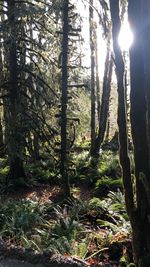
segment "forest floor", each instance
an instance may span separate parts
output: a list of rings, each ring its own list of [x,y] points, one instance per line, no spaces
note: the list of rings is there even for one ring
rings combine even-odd
[[[117,165],[114,162],[115,157],[110,162],[108,154],[101,162],[100,170],[96,172],[89,166],[80,164],[78,174],[73,178],[71,189],[72,197],[68,199],[64,200],[60,186],[47,183],[38,182],[32,187],[1,195],[0,214],[0,235],[2,243],[4,242],[9,251],[14,248],[21,248],[30,253],[40,254],[53,253],[57,255],[61,255],[67,259],[71,257],[92,266],[118,267],[128,266],[129,263],[133,261],[132,255],[131,232],[129,221],[125,209],[123,191],[119,181],[120,172]]]
[[[86,254],[85,258],[87,263],[91,265],[104,266],[111,266],[115,267],[120,266],[127,266],[125,263],[131,261],[132,257],[131,241],[129,233],[123,229],[117,228],[112,231],[111,223],[112,223],[110,218],[105,219],[106,226],[104,225],[100,227],[97,221],[105,218],[103,213],[99,215],[98,210],[95,209],[87,210],[82,219],[80,218],[81,223],[84,224],[85,229],[88,230],[89,234],[91,237],[86,249],[82,247],[78,249],[81,251],[81,261],[83,257],[82,253]],[[28,189],[6,195],[2,197],[2,203],[14,200],[17,202],[24,200],[32,201],[41,205],[53,204],[57,207],[62,200],[62,194],[60,188],[57,186],[53,186],[42,184],[37,185],[34,189]],[[87,203],[92,199],[92,192],[88,189],[82,186],[81,188],[74,188],[73,193],[74,197],[83,201]],[[13,246],[19,245],[15,238],[10,238],[6,240],[8,247]],[[66,257],[72,256],[67,251],[62,254]],[[56,220],[53,213],[52,216],[49,220],[52,219]],[[38,238],[38,236],[32,236],[32,238]],[[80,258],[80,255],[75,256]],[[65,213],[61,215],[66,216]],[[110,222],[110,228],[108,227]],[[108,224],[106,223],[108,219]],[[104,215],[107,217],[107,214]],[[86,242],[84,237],[84,241]]]

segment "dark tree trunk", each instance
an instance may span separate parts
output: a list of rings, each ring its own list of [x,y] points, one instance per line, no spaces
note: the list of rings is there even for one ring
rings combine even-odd
[[[150,190],[149,183],[149,153],[148,149],[147,126],[146,116],[147,112],[146,108],[145,85],[144,59],[143,54],[143,44],[142,33],[144,25],[144,18],[141,16],[143,8],[141,0],[131,1],[129,0],[128,11],[130,22],[134,36],[134,43],[130,49],[130,63],[131,85],[131,92],[130,96],[131,106],[131,124],[132,136],[134,147],[135,176],[136,178],[136,208],[133,201],[133,193],[131,180],[130,165],[127,148],[128,149],[126,123],[125,99],[124,80],[124,65],[120,48],[117,40],[120,29],[119,6],[119,1],[117,0],[112,1],[110,1],[112,24],[113,42],[115,55],[116,71],[118,83],[119,106],[118,111],[119,138],[120,142],[120,160],[123,171],[123,181],[124,183],[127,211],[131,222],[133,235],[133,240],[134,258],[137,265],[138,266],[148,267],[150,259],[150,250],[149,246],[150,240],[149,206],[150,200],[149,194]]]
[[[107,121],[107,125],[106,129],[107,127],[106,131],[105,142],[109,142],[110,130],[110,113],[108,109],[108,116]]]
[[[147,118],[146,116],[147,122],[147,134],[148,138],[149,156],[149,168],[150,166],[150,52],[149,54],[150,46],[150,33],[149,35],[150,29],[150,23],[149,19],[150,13],[150,1],[146,0],[141,2],[143,7],[142,10],[142,19],[144,26],[144,28],[142,32],[143,51],[144,63],[145,82],[145,92],[146,96],[147,112]]]
[[[0,110],[0,155],[2,158],[5,154],[4,138],[4,130],[2,120],[3,122],[4,112],[4,108],[1,106],[5,103],[0,102],[1,107]],[[2,54],[2,50],[0,50],[0,80],[3,84],[4,77],[3,76],[3,63]],[[1,39],[0,37],[0,41],[4,41]],[[5,92],[4,93],[5,95]]]
[[[119,132],[120,154],[120,162],[122,167],[123,177],[123,181],[125,194],[125,198],[127,211],[129,217],[133,228],[134,228],[133,224],[134,224],[136,220],[133,194],[132,182],[131,177],[130,166],[130,162],[128,154],[128,141],[127,128],[126,107],[125,91],[124,80],[124,64],[122,55],[120,47],[118,41],[118,36],[120,31],[121,25],[121,23],[119,15],[119,0],[110,0],[110,5],[112,24],[113,47],[114,49],[115,58],[116,74],[117,78],[118,96],[118,122]]]
[[[134,1],[129,0],[128,11],[129,19],[132,29],[134,36],[134,43],[130,49],[130,62],[131,84],[131,93],[130,97],[131,103],[131,124],[132,136],[134,147],[135,174],[136,178],[136,189],[137,211],[138,220],[133,226],[133,241],[135,257],[136,262],[138,266],[142,266],[147,267],[146,258],[150,260],[150,246],[149,248],[150,236],[149,210],[150,206],[149,195],[150,190],[149,171],[149,150],[147,130],[147,122],[148,114],[146,106],[146,92],[145,88],[149,90],[149,78],[145,80],[147,76],[144,69],[143,42],[143,38],[142,34],[145,30],[146,25],[149,20],[149,12],[147,17],[145,13],[142,18],[142,11],[145,6],[145,1],[138,0]],[[147,58],[145,62],[149,62],[149,50],[145,52]],[[148,34],[144,43],[147,45],[148,43]]]
[[[105,64],[105,68],[103,84],[103,90],[101,103],[100,114],[99,127],[98,131],[98,135],[95,142],[94,153],[94,155],[98,155],[102,143],[103,143],[107,125],[108,112],[109,108],[109,103],[111,87],[112,71],[113,66],[113,62],[110,51],[110,48],[108,47]]]
[[[15,1],[13,0],[7,0],[8,11],[9,35],[10,33],[9,38],[10,38],[9,43],[9,60],[8,64],[9,72],[9,141],[9,146],[8,151],[10,163],[10,169],[9,178],[16,180],[21,177],[25,177],[25,174],[23,164],[22,146],[21,125],[21,120],[20,122],[21,117],[19,103],[20,103],[18,83],[18,77],[17,54],[17,48],[16,44],[17,36],[16,25],[17,25],[15,17]]]
[[[0,116],[0,157],[4,157],[5,153],[4,139],[3,136],[4,138],[3,134],[3,130],[2,119]]]
[[[63,185],[64,195],[68,197],[70,196],[70,190],[68,172],[67,145],[67,99],[68,79],[68,44],[69,24],[69,0],[64,0],[63,7],[63,35],[62,54],[62,85],[61,90],[62,88],[61,107],[61,172],[63,183]]]
[[[91,62],[91,98],[91,145],[90,154],[93,155],[94,151],[95,140],[96,136],[95,128],[95,124],[96,118],[95,120],[96,106],[96,102],[95,85],[95,55],[94,32],[93,12],[93,0],[90,0],[89,7],[89,22],[90,40],[90,44]]]

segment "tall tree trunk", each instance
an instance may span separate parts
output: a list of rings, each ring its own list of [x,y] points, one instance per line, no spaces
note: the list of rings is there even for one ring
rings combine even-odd
[[[138,266],[142,266],[147,267],[146,258],[150,260],[150,249],[149,245],[150,241],[150,230],[149,215],[150,201],[149,194],[150,190],[149,171],[149,151],[147,131],[147,117],[148,113],[146,108],[145,85],[149,87],[149,82],[147,79],[145,84],[145,78],[149,76],[145,75],[144,65],[143,48],[143,38],[142,33],[145,29],[146,24],[149,20],[149,16],[142,15],[142,11],[145,6],[146,1],[138,0],[134,1],[130,0],[128,2],[128,13],[129,19],[132,29],[134,36],[134,42],[130,50],[130,62],[131,84],[131,93],[130,97],[131,103],[131,124],[132,136],[134,147],[135,174],[136,178],[136,188],[137,212],[138,220],[133,227],[133,241],[135,256],[136,261]],[[148,59],[144,62],[149,62],[149,54],[145,54]],[[147,38],[150,35],[146,36],[145,44],[148,44]]]
[[[4,114],[2,105],[3,105],[2,100],[0,103],[1,108],[0,106],[0,155],[2,158],[5,154],[4,138],[4,136],[3,131],[4,133],[3,124],[2,122]],[[0,50],[0,80],[2,84],[4,80],[3,69],[3,63],[2,48]],[[3,96],[5,93],[6,92],[2,93],[2,88],[0,88],[1,92],[1,96]],[[3,12],[2,6],[1,8],[0,6],[0,11]],[[3,41],[1,37],[0,39],[1,43]],[[2,22],[2,18],[0,18],[1,23]]]
[[[143,51],[144,63],[145,82],[145,92],[146,96],[147,112],[147,118],[146,116],[147,122],[147,134],[148,138],[149,156],[149,168],[150,166],[150,52],[149,54],[150,48],[150,34],[149,36],[150,28],[150,23],[149,19],[150,13],[150,1],[146,0],[141,2],[143,7],[142,10],[142,20],[144,24],[144,28],[142,32]]]
[[[112,59],[109,44],[108,47],[105,64],[105,68],[103,84],[103,89],[101,105],[100,112],[100,117],[99,124],[98,135],[95,142],[94,155],[98,155],[102,143],[103,143],[107,125],[108,112],[109,108],[109,103],[111,87],[112,71],[113,65],[113,61]]]
[[[96,73],[96,92],[97,112],[98,124],[100,120],[100,81],[99,72],[99,68],[98,57],[99,59],[98,50],[98,46],[97,33],[95,28],[95,57]]]
[[[120,31],[121,25],[121,23],[119,15],[119,0],[109,0],[110,6],[111,15],[112,23],[113,49],[114,48],[115,59],[116,73],[117,78],[118,96],[118,122],[119,132],[120,154],[120,162],[122,167],[123,177],[124,190],[125,194],[125,199],[127,211],[129,217],[132,225],[132,229],[135,228],[135,224],[136,218],[138,222],[138,217],[135,216],[135,210],[132,184],[130,166],[130,162],[128,154],[128,141],[127,128],[126,107],[125,91],[124,82],[124,64],[120,46],[119,45],[118,40],[118,36]]]
[[[2,36],[1,37],[0,41],[3,43],[3,46],[1,46],[1,56],[0,54],[1,60],[0,58],[1,64],[1,75],[0,79],[3,81],[5,80],[4,77],[5,75],[8,76],[8,67],[7,69],[8,62],[7,57],[8,59],[8,53],[7,48],[6,41],[8,38],[8,32],[4,31]],[[5,153],[7,156],[8,152],[7,146],[8,142],[8,107],[8,100],[7,98],[3,98],[2,103],[3,101],[3,110],[4,128],[4,137],[3,139],[4,143]],[[0,19],[2,24],[5,23],[6,18],[5,17],[4,13],[3,12],[3,8],[5,8],[1,6],[1,15]],[[4,90],[3,88],[3,93],[1,94],[7,94],[7,90]],[[5,68],[5,72],[4,70]]]
[[[135,176],[136,178],[136,207],[134,206],[132,185],[131,181],[130,164],[128,156],[127,145],[126,115],[125,106],[124,76],[124,65],[120,48],[118,44],[118,36],[121,24],[119,16],[119,1],[117,0],[110,1],[112,24],[113,42],[115,55],[116,71],[118,83],[119,106],[118,111],[119,138],[120,142],[120,160],[123,171],[123,178],[127,210],[132,226],[133,240],[134,256],[137,266],[149,267],[150,251],[149,245],[150,241],[149,209],[150,198],[149,195],[149,167],[148,156],[149,158],[148,147],[146,117],[146,105],[144,85],[145,85],[144,60],[142,52],[143,42],[141,33],[143,29],[143,23],[141,15],[142,8],[143,8],[141,0],[131,1],[129,0],[128,10],[129,18],[134,36],[134,43],[130,50],[130,63],[131,85],[131,92],[130,96],[131,104],[131,122],[132,136],[134,147]]]
[[[31,152],[30,154],[32,158],[35,162],[40,159],[40,151],[39,136],[37,132],[33,131],[32,132],[30,128],[29,130],[30,132],[28,134],[29,139],[28,139],[30,143],[28,146],[28,148],[31,144],[30,152]],[[34,93],[39,89],[38,80],[37,83],[34,81],[33,77],[29,78],[31,79],[32,87],[33,87],[35,91],[35,92],[33,92],[32,93],[32,99],[34,99],[35,106],[38,106],[38,102],[36,97],[36,93]],[[34,56],[30,55],[30,66],[32,73],[34,70],[33,57]],[[29,30],[30,35],[30,39],[32,40],[34,39],[33,34],[32,23],[30,26],[30,32]],[[32,42],[31,41],[30,46],[31,50],[34,50],[34,47]],[[39,37],[39,45],[42,46],[41,41],[40,35]],[[39,58],[38,61],[39,64],[42,64],[41,58]],[[36,126],[39,127],[39,125]],[[32,134],[32,139],[31,137]]]
[[[94,36],[94,29],[93,12],[93,0],[90,0],[89,7],[89,24],[90,40],[90,44],[91,62],[91,98],[91,148],[90,152],[92,156],[94,152],[94,149],[96,135],[95,128],[95,124],[96,118],[95,120],[96,106],[96,102],[95,85],[95,53]]]
[[[5,153],[4,144],[3,131],[2,118],[2,114],[0,116],[0,157],[4,157]],[[1,113],[2,113],[2,109],[1,108]]]
[[[63,34],[62,53],[62,85],[61,90],[62,88],[61,107],[61,172],[63,183],[64,196],[70,196],[70,190],[68,172],[67,145],[67,99],[68,79],[68,44],[69,24],[69,0],[64,0],[63,5]]]
[[[17,47],[16,43],[17,37],[16,25],[17,25],[15,17],[16,12],[15,7],[15,1],[13,0],[7,0],[8,12],[8,19],[10,35],[9,50],[9,60],[8,64],[9,70],[9,149],[8,149],[10,164],[10,169],[9,178],[16,180],[21,177],[25,177],[25,174],[23,165],[22,144],[21,127],[20,116],[21,116],[20,112],[19,103],[20,103],[18,83],[18,77],[17,54]]]

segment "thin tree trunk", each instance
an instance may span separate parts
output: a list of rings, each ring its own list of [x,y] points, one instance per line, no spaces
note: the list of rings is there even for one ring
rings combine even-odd
[[[67,151],[67,99],[68,79],[68,42],[69,24],[69,20],[68,16],[69,10],[69,0],[64,0],[63,7],[63,35],[62,54],[62,88],[61,86],[62,91],[61,104],[61,172],[63,183],[64,196],[70,196],[70,189],[69,182],[68,171],[67,164],[68,166]]]
[[[4,139],[3,137],[5,151],[5,155],[8,155],[8,146],[7,148],[8,142],[8,111],[8,100],[7,98],[3,98],[2,102],[3,104],[3,111],[4,127]],[[1,40],[4,44],[3,48],[2,46],[1,49],[1,65],[2,63],[1,70],[1,80],[4,81],[4,66],[7,70],[8,69],[7,66],[6,61],[8,64],[7,59],[6,44],[7,34],[8,33],[4,32]],[[4,19],[5,20],[3,12],[2,11],[1,18],[1,22],[4,23]],[[2,92],[5,94],[8,92],[6,90]]]
[[[97,112],[98,124],[100,120],[100,81],[99,74],[99,70],[98,57],[99,59],[98,50],[98,46],[97,33],[95,29],[95,57],[96,73],[96,91],[97,107]]]
[[[113,66],[113,62],[110,51],[110,48],[108,47],[105,64],[105,70],[103,84],[103,89],[101,105],[100,114],[99,127],[98,131],[98,135],[95,142],[94,155],[98,155],[102,143],[103,143],[107,125],[108,112],[109,108],[109,103],[111,87],[112,71]]]
[[[5,153],[4,145],[3,132],[2,118],[2,114],[1,114],[0,119],[0,157],[4,157]],[[1,112],[2,113],[2,109]]]
[[[3,123],[2,122],[4,114],[3,113],[3,107],[1,106],[0,109],[0,155],[2,158],[5,154],[4,138],[4,136],[3,131],[4,131],[3,127]],[[3,66],[2,51],[2,47],[0,50],[0,80],[3,84],[4,79],[3,70]],[[3,12],[2,7],[0,7],[0,11]],[[0,39],[1,43],[3,41],[1,37]],[[1,105],[3,104],[4,103],[0,102]],[[1,22],[1,18],[0,20]],[[5,92],[4,93],[5,95]]]
[[[109,142],[110,130],[110,113],[108,109],[108,114],[107,118],[108,116],[107,121],[106,133],[105,142]]]
[[[40,159],[40,152],[39,137],[37,133],[38,132],[33,131],[33,132],[31,131],[28,135],[30,138],[31,147],[30,151],[31,151],[30,155],[32,156],[34,162],[35,161],[36,161]],[[39,88],[38,82],[36,83],[33,78],[34,77],[31,77],[31,81],[32,85],[33,88],[38,91],[38,86]],[[34,70],[33,65],[34,65],[33,62],[33,57],[34,56],[30,55],[31,60],[30,63],[30,67],[32,71]],[[31,40],[35,39],[33,37],[33,30],[31,25],[30,28],[30,38]],[[35,106],[37,106],[37,101],[36,97],[34,93],[32,93],[32,97],[34,100]],[[34,50],[33,43],[31,42],[30,46],[32,50]],[[41,59],[40,57],[37,63],[42,64]],[[39,38],[39,43],[42,47],[41,41],[41,38]],[[32,134],[32,138],[31,137]],[[33,140],[31,139],[33,138]],[[30,144],[29,145],[30,147]]]
[[[93,14],[93,0],[90,0],[89,9],[89,22],[90,40],[90,44],[91,62],[91,98],[91,145],[90,154],[93,155],[95,143],[96,133],[95,128],[95,124],[96,118],[95,120],[96,106],[96,102],[95,85],[95,53],[94,36],[94,31]]]

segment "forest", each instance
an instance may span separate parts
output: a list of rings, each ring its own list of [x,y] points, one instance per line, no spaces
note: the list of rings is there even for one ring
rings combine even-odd
[[[24,262],[39,267],[84,267],[88,266],[119,267],[150,267],[150,79],[150,0],[0,0],[0,7],[0,265],[2,260],[18,260],[20,264]]]

